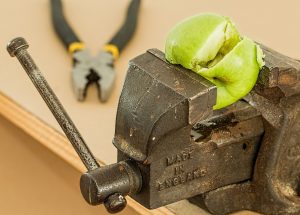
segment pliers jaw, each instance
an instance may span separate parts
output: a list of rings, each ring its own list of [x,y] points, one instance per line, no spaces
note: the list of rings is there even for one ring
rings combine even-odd
[[[84,49],[73,53],[74,66],[72,71],[73,87],[76,96],[78,101],[82,101],[86,98],[87,90],[88,86],[94,83],[97,85],[98,91],[99,100],[102,102],[106,102],[110,95],[114,86],[116,74],[114,68],[114,59],[111,53],[104,51],[99,52],[96,57],[92,57],[86,49]]]

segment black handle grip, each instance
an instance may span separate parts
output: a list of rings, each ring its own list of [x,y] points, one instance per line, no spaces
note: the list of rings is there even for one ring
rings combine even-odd
[[[137,24],[138,15],[140,6],[141,0],[131,0],[130,4],[128,7],[127,13],[125,21],[122,26],[112,39],[110,40],[109,44],[112,44],[118,47],[119,51],[120,52],[121,52],[131,38],[135,31]]]
[[[63,11],[63,6],[61,0],[51,0],[51,8],[52,20],[54,28],[57,34],[67,49],[69,48],[70,44],[74,43],[75,42],[80,42],[80,40],[71,28],[67,22],[64,16]]]

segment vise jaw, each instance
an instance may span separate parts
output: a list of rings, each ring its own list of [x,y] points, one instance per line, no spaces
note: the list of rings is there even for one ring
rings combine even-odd
[[[245,181],[251,178],[256,156],[264,129],[260,113],[250,105],[245,102],[239,102],[227,109],[213,112],[212,108],[216,101],[216,87],[208,81],[200,76],[179,66],[169,64],[165,59],[163,53],[158,50],[154,49],[139,56],[131,61],[120,99],[117,114],[115,136],[113,142],[118,150],[118,161],[131,159],[137,162],[142,174],[143,184],[140,192],[131,196],[145,207],[153,209],[164,205],[211,191],[224,186]]]

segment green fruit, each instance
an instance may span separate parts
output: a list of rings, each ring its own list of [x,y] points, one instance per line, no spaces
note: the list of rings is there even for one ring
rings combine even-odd
[[[179,64],[186,68],[190,69],[213,83],[217,86],[217,102],[213,109],[219,109],[227,106],[235,102],[243,97],[251,91],[255,84],[260,70],[264,64],[263,57],[263,53],[259,46],[250,39],[245,37],[241,38],[234,24],[228,18],[213,14],[201,14],[189,18],[183,21],[174,27],[169,34],[166,43],[165,49],[166,59],[173,64]]]

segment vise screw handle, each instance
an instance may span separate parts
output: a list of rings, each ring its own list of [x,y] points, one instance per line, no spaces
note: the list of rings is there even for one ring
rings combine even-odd
[[[84,164],[86,168],[90,171],[96,169],[100,167],[95,158],[92,154],[81,135],[64,109],[62,105],[50,87],[28,52],[26,50],[29,46],[26,41],[22,38],[17,38],[8,43],[7,49],[9,53],[12,57],[16,56],[38,91],[49,108],[64,132],[71,143]]]
[[[26,50],[29,46],[24,38],[18,37],[11,41],[7,46],[7,50],[12,57],[16,56],[33,83],[37,89],[59,124],[87,169],[88,173],[97,170],[100,166],[86,144],[84,140],[77,129],[60,102],[51,88],[34,62],[30,55]],[[104,202],[106,208],[109,212],[114,213],[119,211],[123,209],[126,205],[126,199],[122,194],[118,193],[113,194],[108,196]]]

